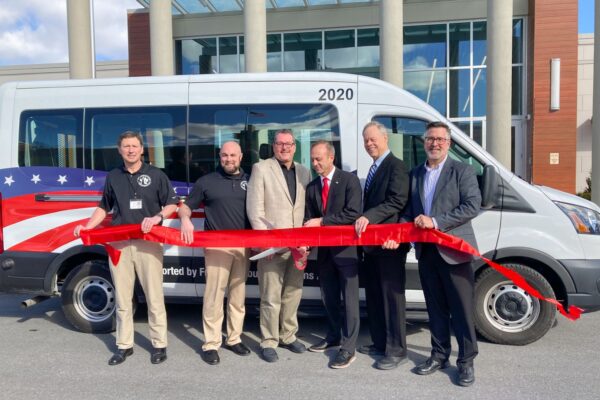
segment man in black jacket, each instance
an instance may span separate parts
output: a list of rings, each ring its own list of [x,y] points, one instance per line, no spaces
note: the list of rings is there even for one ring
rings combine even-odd
[[[392,369],[407,361],[405,309],[406,305],[405,292],[405,267],[406,255],[409,249],[408,243],[395,250],[386,250],[373,246],[363,248],[364,259],[361,267],[365,285],[370,334],[373,344],[359,347],[358,352],[371,355],[384,355],[384,357],[376,362],[375,367],[384,370]],[[354,222],[358,236],[371,224],[398,223],[400,215],[408,200],[408,175],[404,163],[390,152],[388,145],[388,134],[384,125],[372,120],[363,129],[364,148],[373,160],[364,186],[363,215]]]
[[[328,331],[326,337],[320,342],[310,347],[308,351],[323,352],[328,348],[341,345],[340,350],[329,367],[336,369],[346,367],[355,360],[355,352],[360,323],[359,302],[358,263],[356,246],[349,247],[321,247],[317,249],[317,263],[322,297],[328,319]],[[311,161],[313,169],[319,176],[307,186],[306,195],[305,227],[329,225],[348,225],[353,223],[360,214],[361,208],[361,190],[360,183],[356,175],[339,169],[334,166],[335,150],[331,143],[324,141],[317,141],[311,147]],[[341,302],[343,296],[345,309],[343,313]]]

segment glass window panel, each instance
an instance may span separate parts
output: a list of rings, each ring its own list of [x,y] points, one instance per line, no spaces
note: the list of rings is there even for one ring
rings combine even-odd
[[[471,132],[470,134],[471,129],[471,125],[470,121],[452,121],[454,125],[458,128],[466,135],[470,137],[471,137]]]
[[[179,68],[181,74],[204,74],[217,73],[217,64],[216,53],[217,38],[200,38],[198,39],[186,39],[179,41],[181,43],[177,47],[180,53],[178,62]]]
[[[237,39],[238,37],[235,36],[231,37],[219,37],[219,73],[235,73],[239,72],[238,69]]]
[[[180,5],[189,13],[201,13],[210,12],[210,10],[198,0],[179,0]]]
[[[289,33],[284,34],[284,61],[285,71],[303,71],[318,70],[322,69],[322,32]]]
[[[355,44],[355,29],[345,30],[325,31],[325,64],[324,69],[356,68],[357,64],[357,50]]]
[[[512,54],[512,63],[523,63],[523,19],[518,19],[513,21],[513,31]]]
[[[237,11],[241,10],[240,6],[237,1],[225,0],[210,0],[211,3],[215,8],[218,12],[231,11]],[[201,3],[200,0],[199,3]]]
[[[473,133],[472,137],[474,141],[478,143],[481,146],[483,146],[483,122],[481,121],[473,121]]]
[[[281,64],[282,57],[281,34],[267,34],[267,72],[278,72],[282,71],[282,62]]]
[[[485,21],[479,21],[473,23],[473,65],[476,66],[486,65],[487,51],[487,25]]]
[[[409,170],[422,163],[426,160],[426,154],[424,150],[422,135],[423,136],[426,129],[427,121],[412,118],[400,117],[376,116],[373,120],[380,122],[387,128],[389,135],[388,141],[390,149],[394,155],[402,159]]]
[[[367,29],[357,29],[357,67],[379,67],[380,63],[379,42],[379,28],[371,28]]]
[[[470,117],[470,69],[462,69],[460,70],[450,70],[449,93],[449,115],[451,118],[462,117]]]
[[[190,177],[192,181],[201,175],[214,170],[218,162],[217,154],[223,142],[230,140],[238,140],[243,150],[242,168],[249,173],[254,163],[272,156],[272,144],[275,133],[282,128],[292,129],[296,138],[296,150],[294,159],[310,169],[310,147],[313,142],[319,140],[327,140],[332,141],[336,150],[336,166],[341,167],[340,139],[338,114],[334,106],[322,104],[304,104],[258,105],[246,106],[242,105],[234,106],[190,106],[189,150],[190,154]]]
[[[486,76],[487,68],[475,68],[473,71],[473,115],[474,117],[486,115],[486,103],[487,83]]]
[[[438,25],[431,25],[409,26],[404,28],[404,69],[427,68],[438,68],[446,66],[446,24],[440,24]]]
[[[323,5],[336,4],[337,2],[337,0],[309,0],[309,5],[313,6],[318,5]]]
[[[21,114],[19,140],[19,166],[42,166],[68,168],[83,168],[82,145],[82,110],[44,110],[26,111]]]
[[[449,41],[450,51],[450,66],[470,66],[470,23],[453,23],[449,25],[450,35]]]
[[[170,164],[184,164],[185,160],[178,160],[182,152],[171,148],[176,147],[185,147],[185,129],[186,107],[142,107],[120,108],[86,109],[86,132],[89,132],[90,138],[89,143],[85,145],[90,168],[95,170],[108,171],[122,164],[122,157],[117,153],[116,143],[119,136],[122,132],[129,131],[140,132],[144,140],[144,161],[163,170],[174,180],[186,182],[185,169],[181,170]]]
[[[243,106],[191,106],[189,117],[189,137],[188,141],[189,159],[190,181],[193,182],[201,176],[207,173],[215,171],[218,161],[217,155],[222,144],[229,140],[240,140],[240,137],[244,131],[247,114],[247,108]]]
[[[522,97],[523,91],[523,66],[513,66],[512,69],[512,82],[511,111],[512,115],[522,115],[523,113]]]
[[[404,88],[431,105],[443,115],[446,115],[446,72],[430,70],[431,71],[404,71]]]
[[[293,7],[304,7],[304,0],[277,0],[276,3],[278,8]]]

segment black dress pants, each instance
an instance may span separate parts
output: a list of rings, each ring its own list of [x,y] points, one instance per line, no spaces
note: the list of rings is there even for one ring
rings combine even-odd
[[[406,309],[405,286],[406,274],[405,269],[406,251],[385,251],[386,255],[364,253],[364,260],[361,268],[364,280],[366,295],[369,328],[372,341],[375,347],[385,352],[385,356],[403,357],[407,355],[406,338]]]
[[[328,332],[326,338],[329,343],[341,342],[341,348],[351,353],[355,352],[357,339],[359,334],[360,322],[359,295],[358,264],[337,265],[328,251],[326,256],[319,259],[318,269],[322,298],[328,319]]]
[[[471,365],[478,352],[476,336],[474,325],[474,273],[470,262],[459,264],[449,264],[444,261],[433,244],[423,244],[418,264],[420,277],[429,316],[429,324],[431,333],[432,357],[441,361],[449,359],[451,351],[450,325],[453,330],[458,343],[459,351],[456,364]]]

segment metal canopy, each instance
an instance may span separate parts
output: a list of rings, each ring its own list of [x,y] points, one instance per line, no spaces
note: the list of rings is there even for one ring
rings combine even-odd
[[[244,0],[171,0],[172,6],[172,14],[177,15],[198,13],[213,14],[227,12],[231,12],[242,11],[244,6]],[[307,9],[320,6],[335,5],[339,6],[348,4],[373,3],[380,0],[265,0],[266,8],[271,9],[296,8],[303,8]],[[137,0],[139,4],[145,8],[149,8],[150,0]]]

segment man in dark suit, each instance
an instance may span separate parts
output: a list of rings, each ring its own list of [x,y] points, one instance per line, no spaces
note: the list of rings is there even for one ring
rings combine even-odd
[[[355,352],[360,322],[359,299],[358,264],[356,247],[321,247],[317,249],[317,263],[322,297],[328,320],[328,331],[326,337],[320,342],[310,347],[308,351],[323,352],[329,347],[341,346],[335,358],[329,366],[334,369],[345,368],[356,359]],[[356,175],[334,167],[335,150],[331,143],[324,141],[317,141],[311,147],[311,161],[313,169],[319,176],[307,186],[306,197],[305,226],[310,227],[328,225],[348,225],[353,223],[360,214],[361,208],[361,189],[359,180]],[[344,312],[342,312],[341,297],[344,297]]]
[[[415,247],[420,276],[428,311],[432,346],[431,357],[414,369],[417,374],[426,375],[448,367],[451,350],[450,327],[451,324],[459,346],[457,364],[459,373],[458,384],[462,386],[470,386],[475,382],[473,360],[478,353],[473,319],[474,275],[471,263],[472,256],[438,245],[423,243],[416,243]],[[478,215],[481,203],[481,197],[475,172],[471,166],[451,159],[448,155],[451,139],[449,126],[442,122],[433,122],[428,124],[424,139],[424,147],[428,158],[425,163],[416,167],[411,171],[410,202],[404,217],[413,221],[416,226],[425,229],[437,229],[461,238],[477,248],[474,232],[470,221]],[[394,243],[385,243],[384,248],[395,248]]]
[[[394,250],[387,250],[374,246],[363,248],[364,258],[361,268],[365,284],[369,329],[373,344],[359,347],[358,351],[365,354],[385,356],[374,364],[376,368],[386,370],[392,369],[407,361],[405,307],[406,309],[405,288],[405,262],[409,246],[405,244]],[[388,145],[388,134],[386,128],[381,123],[373,121],[368,123],[363,130],[364,147],[373,160],[365,183],[363,202],[363,215],[354,222],[358,236],[367,229],[368,224],[376,224],[397,223],[408,198],[408,175],[404,163],[390,152]]]

